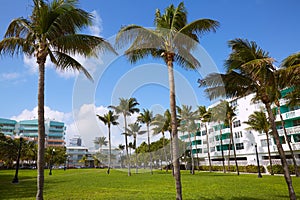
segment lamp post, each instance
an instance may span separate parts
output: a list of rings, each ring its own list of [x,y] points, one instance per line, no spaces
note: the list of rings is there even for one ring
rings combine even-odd
[[[255,144],[256,157],[257,161],[258,171],[258,178],[262,178],[262,176],[260,170],[259,158],[258,155],[257,144]]]
[[[52,164],[53,160],[53,154],[54,156],[55,149],[52,149],[51,153],[50,164],[50,170],[49,175],[52,175],[52,168],[53,162]]]
[[[18,151],[18,155],[17,159],[16,168],[15,175],[12,181],[12,183],[16,183],[20,182],[18,181],[18,177],[19,163],[21,154],[22,142],[23,138],[22,136],[24,135],[20,134],[20,139]]]

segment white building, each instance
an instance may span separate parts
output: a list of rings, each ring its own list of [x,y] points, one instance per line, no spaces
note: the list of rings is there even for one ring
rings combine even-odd
[[[237,155],[238,165],[244,165],[257,164],[256,158],[255,145],[257,145],[258,155],[260,163],[265,167],[269,165],[266,134],[251,130],[245,130],[249,126],[243,122],[248,121],[248,117],[255,111],[264,110],[264,105],[261,103],[252,103],[253,94],[244,97],[232,100],[228,100],[232,106],[236,106],[236,117],[233,123],[233,138]],[[208,142],[206,136],[205,126],[199,121],[198,123],[199,127],[199,131],[191,136],[193,157],[199,157],[201,161],[201,165],[209,165],[207,152],[210,151],[210,154],[212,165],[221,165],[222,163],[220,135],[219,124],[216,122],[211,122],[207,123],[208,137]],[[280,109],[285,123],[285,127],[295,155],[298,164],[300,164],[300,107],[289,108],[284,105],[284,100],[280,100],[282,105]],[[227,165],[228,160],[230,128],[225,127],[223,123],[221,126],[223,148],[225,160],[225,164]],[[276,118],[276,122],[277,128],[283,148],[285,151],[286,157],[291,158],[288,145],[285,138],[279,115],[277,113]],[[281,164],[274,137],[270,136],[270,148],[273,164]],[[230,153],[230,159],[231,165],[234,165],[233,149]],[[181,138],[186,142],[188,142],[188,136],[186,132]],[[288,159],[288,163],[292,165],[292,160]],[[208,107],[213,107],[217,105],[217,103],[210,106]],[[209,144],[209,149],[207,148]]]

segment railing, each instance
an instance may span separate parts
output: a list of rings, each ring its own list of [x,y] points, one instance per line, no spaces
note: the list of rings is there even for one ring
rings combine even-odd
[[[288,135],[293,134],[300,133],[300,126],[293,126],[295,127],[286,128],[286,131]],[[284,134],[284,130],[283,129],[279,129],[277,130],[279,135],[283,135]]]

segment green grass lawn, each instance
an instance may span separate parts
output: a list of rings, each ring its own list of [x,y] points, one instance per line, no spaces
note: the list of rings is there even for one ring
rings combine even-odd
[[[60,199],[64,200],[71,199],[77,200],[82,199],[111,199],[115,200],[120,199],[160,199],[175,199],[175,185],[174,180],[171,174],[155,170],[153,176],[148,172],[140,170],[140,174],[135,174],[135,170],[132,170],[132,176],[128,178],[126,170],[112,170],[110,175],[106,175],[106,170],[96,169],[71,169],[66,171],[60,170],[53,170],[53,176],[48,176],[48,170],[45,170],[45,182],[44,199],[47,200],[51,199],[55,200]],[[256,174],[242,174],[238,176],[234,174],[213,173],[205,172],[198,172],[194,175],[190,175],[187,171],[182,171],[183,199],[239,199],[243,200],[268,199],[288,199],[288,193],[286,184],[283,176],[273,176],[265,175],[260,180]],[[36,170],[19,170],[19,184],[11,184],[14,174],[14,170],[0,170],[0,199],[35,199],[36,189]],[[296,194],[300,196],[300,178],[293,177],[293,183]]]

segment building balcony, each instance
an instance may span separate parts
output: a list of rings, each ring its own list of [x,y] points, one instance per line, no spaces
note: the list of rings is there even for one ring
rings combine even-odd
[[[292,127],[286,128],[287,135],[293,134],[300,133],[300,126],[296,126]],[[284,129],[279,129],[277,130],[279,135],[284,135]]]
[[[289,111],[289,112],[282,113],[282,116],[283,120],[286,120],[295,118],[299,116],[300,116],[300,109],[296,109],[298,110]],[[281,115],[276,115],[276,121],[281,121],[280,116]]]

